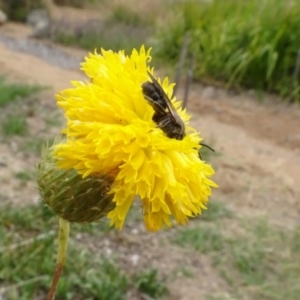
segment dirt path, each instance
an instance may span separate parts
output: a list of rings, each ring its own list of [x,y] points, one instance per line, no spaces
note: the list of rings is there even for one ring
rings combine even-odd
[[[38,85],[50,87],[56,92],[60,90],[71,86],[70,83],[71,78],[78,78],[78,80],[83,80],[85,78],[79,70],[68,70],[53,66],[47,62],[39,58],[26,53],[18,52],[13,51],[9,49],[4,45],[0,43],[0,49],[1,53],[0,62],[1,73],[6,74],[11,78],[16,78],[21,79],[31,84],[38,84]]]
[[[187,107],[193,115],[192,123],[201,131],[208,144],[212,144],[220,154],[213,163],[216,168],[216,180],[220,186],[219,190],[214,193],[216,197],[225,199],[242,215],[263,215],[274,222],[284,225],[295,224],[299,221],[300,205],[300,188],[297,183],[300,177],[300,112],[299,107],[279,103],[276,99],[266,98],[264,103],[260,103],[256,100],[244,94],[232,95],[228,92],[216,89],[213,97],[206,93],[207,89],[198,85],[194,85],[190,94],[190,100]]]

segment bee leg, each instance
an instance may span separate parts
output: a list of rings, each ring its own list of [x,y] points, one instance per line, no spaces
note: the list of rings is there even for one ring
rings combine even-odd
[[[198,155],[201,160],[203,160],[201,154],[199,150],[198,151]],[[198,149],[194,148],[192,148],[196,150]]]
[[[171,122],[171,119],[167,116],[168,117],[164,117],[159,120],[158,125],[159,127],[164,128],[168,126]]]
[[[166,113],[165,109],[157,102],[155,101],[151,98],[146,95],[144,95],[144,97],[149,103],[153,108],[155,111],[162,115],[165,115]]]
[[[205,147],[209,149],[214,152],[215,152],[215,150],[206,144],[202,143],[199,143],[200,145]],[[203,160],[199,149],[198,154],[199,158],[202,160]]]

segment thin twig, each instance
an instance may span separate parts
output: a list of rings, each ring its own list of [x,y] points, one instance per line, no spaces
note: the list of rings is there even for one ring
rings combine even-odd
[[[42,275],[40,276],[39,276],[26,280],[23,281],[9,286],[0,288],[0,295],[4,294],[5,293],[10,290],[18,288],[22,286],[24,286],[35,282],[40,281],[49,277],[48,275]]]
[[[185,87],[184,96],[183,100],[182,107],[185,108],[187,104],[189,92],[190,84],[193,78],[194,64],[195,60],[195,56],[193,53],[189,55],[189,67],[188,67],[186,83]]]
[[[293,76],[293,85],[295,89],[298,85],[298,79],[300,68],[300,49],[299,47],[297,54],[296,62],[294,71]]]
[[[190,33],[186,33],[183,41],[180,53],[180,57],[178,63],[176,72],[175,77],[175,84],[176,84],[173,90],[173,98],[176,94],[181,75],[181,72],[183,68],[186,57],[189,44],[190,37]]]
[[[46,238],[51,235],[55,234],[55,231],[52,230],[47,233],[44,233],[37,236],[18,243],[13,244],[6,246],[0,248],[0,253],[4,252],[5,251],[11,251],[23,246],[25,246],[34,242],[38,240],[40,240]]]

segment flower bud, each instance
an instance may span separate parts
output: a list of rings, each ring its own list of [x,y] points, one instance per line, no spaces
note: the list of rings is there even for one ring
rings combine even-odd
[[[57,216],[70,222],[75,222],[79,223],[96,221],[105,216],[115,207],[115,203],[111,201],[115,195],[108,193],[113,182],[113,177],[104,175],[91,175],[85,178],[78,174],[76,170],[72,169],[61,169],[57,167],[55,158],[53,156],[53,147],[44,147],[42,154],[42,159],[38,166],[37,175],[37,180],[40,192],[44,202]]]

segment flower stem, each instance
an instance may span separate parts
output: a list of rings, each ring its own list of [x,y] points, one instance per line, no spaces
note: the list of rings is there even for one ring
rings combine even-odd
[[[68,245],[69,235],[69,231],[70,223],[67,221],[61,218],[59,218],[59,224],[58,245],[58,250],[56,266],[54,276],[53,274],[52,284],[47,297],[47,300],[53,300],[54,298],[59,279],[63,269],[63,267],[66,261],[66,254]]]

